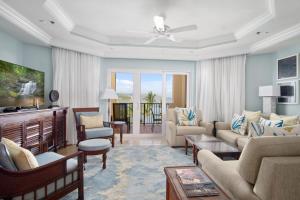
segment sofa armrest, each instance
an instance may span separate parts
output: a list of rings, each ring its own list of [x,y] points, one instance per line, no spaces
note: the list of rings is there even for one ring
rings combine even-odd
[[[197,155],[197,157],[200,167],[201,165],[204,169],[207,166],[211,166],[210,162],[211,163],[218,163],[222,162],[222,160],[210,151],[208,150],[200,150]]]
[[[220,122],[215,122],[215,126],[216,130],[230,130],[231,128],[231,127],[230,123]]]
[[[169,120],[169,121],[166,122],[166,139],[169,145],[172,146],[176,146],[176,140],[177,126],[174,122]]]
[[[205,122],[201,121],[199,124],[199,126],[205,127],[207,135],[208,134],[209,135],[213,135],[213,131],[214,127],[213,123]]]
[[[270,199],[274,200],[291,199],[295,200],[300,198],[300,156],[295,157],[267,157],[263,158],[255,185],[253,190],[260,199],[265,200]]]

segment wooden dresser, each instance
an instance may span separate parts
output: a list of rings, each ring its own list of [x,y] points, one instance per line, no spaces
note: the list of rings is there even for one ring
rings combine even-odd
[[[49,150],[53,150],[55,151],[59,148],[66,146],[66,116],[68,108],[66,107],[56,107],[58,108],[35,110],[25,111],[9,113],[0,113],[0,138],[5,137],[14,141],[23,147],[31,149],[34,154],[38,149],[40,144],[44,144],[47,143]]]

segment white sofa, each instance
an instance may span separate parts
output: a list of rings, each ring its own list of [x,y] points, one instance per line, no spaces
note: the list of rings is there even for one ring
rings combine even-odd
[[[167,113],[166,132],[166,139],[169,145],[173,147],[177,147],[186,145],[185,144],[184,135],[194,135],[207,134],[212,135],[213,128],[213,124],[204,122],[202,120],[202,115],[201,111],[197,110],[196,112],[198,121],[198,126],[178,126],[177,123],[177,118],[176,113],[174,108],[170,108]]]
[[[300,136],[271,136],[265,137],[250,138],[244,149],[238,161],[223,161],[208,150],[200,150],[198,154],[198,160],[202,168],[225,193],[233,200],[299,200],[300,196]]]

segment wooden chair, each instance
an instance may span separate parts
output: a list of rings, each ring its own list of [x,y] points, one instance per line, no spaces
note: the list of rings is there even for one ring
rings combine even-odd
[[[109,122],[105,122],[103,123],[104,127],[103,128],[87,129],[86,129],[84,125],[81,125],[80,120],[80,115],[88,115],[92,116],[94,115],[98,115],[99,111],[99,107],[88,107],[86,108],[73,108],[73,111],[75,119],[76,124],[77,136],[78,143],[77,144],[82,141],[89,139],[103,138],[104,139],[110,139],[111,143],[112,143],[112,147],[114,147],[114,130],[110,127],[110,123]]]
[[[75,190],[78,189],[78,200],[84,200],[83,175],[83,163],[84,159],[83,152],[77,152],[71,155],[65,157],[53,152],[47,152],[47,143],[45,142],[39,145],[40,152],[38,152],[37,157],[45,154],[54,155],[59,159],[49,163],[30,170],[20,171],[9,171],[0,167],[0,199],[30,199],[35,200],[39,199],[50,200],[58,199]],[[70,168],[70,160],[73,162],[72,168]],[[30,151],[30,147],[23,146],[24,148],[28,148]],[[35,145],[35,150],[37,149]]]

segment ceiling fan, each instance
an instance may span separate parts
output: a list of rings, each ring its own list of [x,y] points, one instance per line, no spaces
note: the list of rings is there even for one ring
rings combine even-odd
[[[144,43],[146,45],[151,43],[157,40],[162,38],[167,39],[171,41],[176,42],[176,40],[173,34],[176,33],[184,32],[188,31],[197,30],[197,25],[191,25],[174,28],[170,28],[169,26],[165,24],[165,18],[161,16],[154,16],[153,19],[154,23],[153,32],[132,31],[130,31],[128,32],[143,33],[147,33],[156,34]]]

